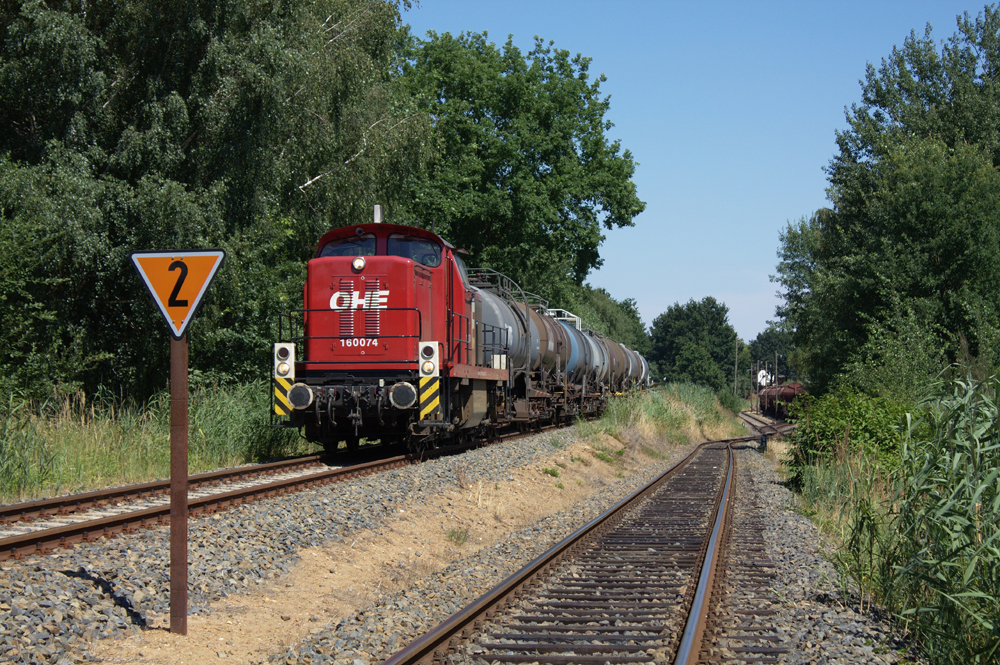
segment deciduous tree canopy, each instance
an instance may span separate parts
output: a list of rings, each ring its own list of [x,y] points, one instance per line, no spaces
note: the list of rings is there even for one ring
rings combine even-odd
[[[601,228],[633,225],[633,218],[644,209],[631,179],[635,166],[630,152],[604,135],[613,126],[606,118],[610,99],[599,94],[604,75],[589,80],[590,59],[557,49],[537,38],[533,50],[524,56],[510,39],[500,49],[484,34],[465,33],[459,36],[431,33],[427,39],[412,41],[402,78],[422,109],[429,113],[437,131],[440,153],[428,177],[411,178],[412,204],[405,213],[472,252],[475,262],[509,274],[525,288],[556,301],[567,299],[566,285],[580,285],[590,270],[601,265],[598,249],[603,239]]]
[[[692,299],[683,305],[676,303],[654,320],[651,329],[651,344],[650,359],[664,379],[668,381],[689,382],[711,387],[715,391],[727,390],[732,393],[735,355],[737,351],[737,333],[728,320],[728,308],[711,297],[707,297],[697,302]]]
[[[977,18],[959,17],[958,32],[938,48],[928,30],[922,38],[912,33],[878,68],[869,65],[862,87],[862,102],[848,110],[849,129],[838,133],[839,152],[829,166],[831,208],[788,226],[782,236],[776,280],[783,286],[785,303],[778,310],[794,336],[800,368],[819,391],[829,386],[848,363],[855,362],[870,338],[919,323],[955,356],[960,338],[968,339],[972,353],[995,357],[1000,319],[1000,101],[1000,10],[989,6]]]
[[[400,0],[308,0],[272,3],[223,0],[165,3],[148,0],[79,3],[30,1],[0,5],[0,386],[39,397],[56,387],[107,386],[142,399],[165,384],[167,335],[127,258],[132,249],[221,247],[229,257],[189,332],[194,366],[221,378],[259,375],[272,340],[274,314],[300,305],[305,263],[317,238],[329,228],[371,220],[372,205],[383,204],[392,222],[416,222],[473,251],[478,262],[501,270],[563,307],[583,302],[596,313],[595,324],[643,337],[634,306],[580,286],[588,271],[600,264],[601,228],[629,225],[644,206],[634,193],[632,156],[606,137],[608,101],[588,74],[589,60],[539,43],[526,58],[510,42],[499,50],[481,34],[412,41],[400,24]]]
[[[53,383],[119,386],[142,397],[162,385],[167,339],[127,260],[129,250],[157,247],[224,247],[230,258],[190,332],[194,363],[236,377],[259,371],[271,338],[271,320],[276,311],[297,304],[302,264],[318,234],[332,226],[367,219],[374,202],[391,203],[407,174],[428,157],[430,123],[406,104],[393,82],[399,15],[394,2],[347,0],[262,4],[231,0],[177,4],[135,0],[122,3],[4,3],[0,9],[0,225],[4,344],[2,380],[35,395]]]

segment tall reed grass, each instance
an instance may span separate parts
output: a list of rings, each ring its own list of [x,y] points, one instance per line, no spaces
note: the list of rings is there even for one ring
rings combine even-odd
[[[864,604],[877,603],[891,611],[915,637],[931,663],[1000,663],[1000,380],[993,376],[983,382],[965,378],[937,383],[932,393],[900,425],[904,443],[897,464],[883,467],[884,455],[849,451],[846,445],[833,458],[798,469],[804,503],[841,542],[835,558],[845,582],[854,582]]]
[[[896,545],[894,573],[885,587],[886,600],[925,637],[927,653],[937,662],[990,663],[1000,662],[1000,420],[1000,380],[995,376],[981,382],[966,378],[942,383],[934,396],[925,401],[926,416],[917,422],[909,422],[896,499],[898,504],[888,542]]]
[[[744,432],[736,423],[732,413],[724,409],[711,389],[689,384],[668,384],[651,390],[611,398],[607,408],[598,420],[578,422],[578,430],[583,437],[608,435],[628,445],[659,448],[666,442],[677,444],[739,435]]]
[[[139,482],[169,475],[169,394],[161,393],[142,406],[102,393],[88,399],[81,395],[56,398],[41,405],[10,399],[0,407],[0,501],[11,502],[123,483]],[[192,473],[284,456],[312,449],[293,432],[268,428],[269,386],[264,381],[229,385],[203,385],[194,387],[189,394],[189,468]]]

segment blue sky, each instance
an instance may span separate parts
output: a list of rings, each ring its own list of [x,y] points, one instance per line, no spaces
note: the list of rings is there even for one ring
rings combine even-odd
[[[803,2],[707,2],[560,0],[425,0],[402,16],[418,37],[432,29],[438,32],[488,31],[490,39],[501,46],[510,34],[522,52],[530,49],[537,34],[557,47],[592,58],[591,74],[608,76],[601,90],[612,97],[608,118],[616,125],[608,134],[632,152],[638,165],[634,180],[646,208],[632,228],[610,230],[600,252],[606,263],[587,280],[609,291],[615,299],[635,298],[646,325],[673,303],[712,296],[726,304],[737,333],[748,342],[774,318],[777,285],[768,280],[775,271],[779,234],[786,224],[827,205],[824,167],[835,153],[835,131],[846,127],[844,108],[858,101],[866,63],[877,64],[914,29],[920,36],[929,22],[938,42],[956,32],[956,16],[967,10],[974,17],[985,5],[943,0]]]

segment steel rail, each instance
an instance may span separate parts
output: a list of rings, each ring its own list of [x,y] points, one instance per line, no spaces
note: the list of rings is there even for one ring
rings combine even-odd
[[[596,518],[578,529],[541,555],[524,566],[471,604],[454,614],[436,627],[384,661],[381,665],[429,665],[436,659],[442,657],[450,641],[460,634],[465,634],[476,621],[484,615],[488,618],[493,610],[504,608],[509,598],[514,597],[535,578],[547,572],[573,548],[585,538],[592,535],[627,508],[639,497],[652,492],[686,466],[704,446],[716,444],[744,442],[756,440],[756,435],[705,442],[696,447],[690,454],[663,472],[644,486],[620,501]]]
[[[91,542],[101,537],[111,536],[123,532],[127,533],[138,527],[148,527],[168,521],[170,513],[170,505],[166,505],[113,516],[0,539],[0,561],[36,553],[44,554],[57,547],[65,547],[82,542]],[[314,474],[276,481],[188,500],[189,515],[195,516],[282,494],[408,465],[414,461],[413,456],[406,455],[335,469],[330,469]]]
[[[717,513],[700,572],[696,593],[689,611],[688,618],[675,661],[675,665],[693,665],[698,662],[700,649],[702,644],[711,594],[720,552],[719,544],[720,536],[725,528],[729,496],[733,488],[735,460],[731,446],[728,446],[728,469],[722,498],[716,509]]]
[[[0,504],[0,526],[71,514],[102,506],[106,504],[147,498],[167,494],[170,488],[169,478],[137,484],[96,490],[11,504]],[[206,486],[292,471],[308,466],[324,463],[323,455],[309,455],[274,462],[206,472],[189,476],[189,491]],[[423,456],[428,457],[460,451],[473,447],[503,442],[553,429],[558,426],[546,425],[535,431],[508,432],[497,436],[495,440],[480,440],[425,452]]]
[[[396,456],[334,469],[329,469],[313,474],[264,483],[198,498],[189,499],[189,515],[194,516],[217,511],[257,500],[392,469],[481,446],[492,445],[533,435],[557,426],[541,426],[538,430],[503,433],[492,440],[478,440],[455,446]],[[0,539],[0,562],[33,554],[46,554],[54,549],[130,532],[136,528],[146,528],[166,523],[169,519],[170,505],[157,507],[16,535]],[[136,489],[148,485],[156,486],[163,484],[169,488],[169,481],[158,481],[110,491],[121,496],[137,495]],[[206,479],[213,476],[232,475],[242,470],[247,475],[259,467],[243,467],[239,469],[201,474],[191,477]],[[272,467],[270,473],[286,470],[278,467],[286,462],[278,462],[263,466]],[[311,456],[297,460],[301,463],[318,461],[319,456]],[[85,495],[71,495],[62,499],[74,500]],[[32,503],[56,502],[61,499],[51,499]],[[104,491],[94,491],[87,495],[97,495]]]
[[[18,522],[69,514],[114,502],[132,500],[169,493],[170,481],[166,479],[132,485],[98,490],[13,504],[0,505],[0,525],[8,525]],[[285,472],[320,463],[323,458],[319,455],[311,455],[271,463],[245,466],[197,474],[189,477],[189,490],[203,486],[241,480],[252,477]]]
[[[752,427],[762,434],[769,436],[774,435],[780,436],[788,433],[796,429],[796,424],[782,423],[776,424],[758,416],[747,412],[740,412],[739,417]]]
[[[752,477],[741,480],[738,468],[735,483],[746,482],[752,488],[747,495],[732,499],[719,555],[725,563],[719,565],[714,583],[718,591],[718,601],[713,590],[712,607],[709,612],[700,656],[708,662],[724,662],[737,659],[749,663],[776,663],[781,655],[789,652],[775,626],[768,623],[766,618],[774,615],[773,607],[781,602],[773,592],[773,581],[776,577],[776,566],[766,551],[762,511]],[[737,529],[737,506],[743,513],[741,523]]]

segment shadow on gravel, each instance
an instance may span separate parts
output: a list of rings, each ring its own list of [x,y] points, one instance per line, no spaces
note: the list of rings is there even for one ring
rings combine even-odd
[[[61,572],[66,576],[88,581],[92,583],[96,586],[111,599],[116,606],[121,607],[125,610],[132,624],[144,628],[148,627],[145,618],[138,612],[134,610],[130,601],[125,596],[115,593],[113,585],[107,580],[92,573],[87,571],[82,566],[75,571],[65,570]]]
[[[796,493],[799,488],[800,490],[800,484],[795,482],[793,479],[784,479],[782,480],[774,481],[770,481],[769,485],[770,484],[778,485],[783,487],[793,493]]]

